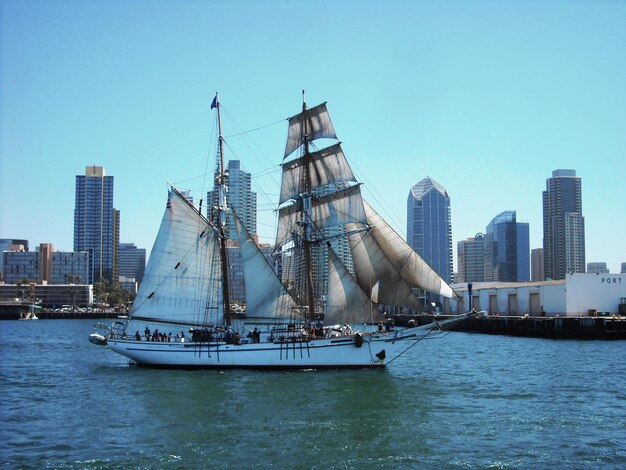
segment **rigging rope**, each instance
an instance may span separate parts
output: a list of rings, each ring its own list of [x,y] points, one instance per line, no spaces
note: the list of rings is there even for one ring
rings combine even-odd
[[[387,365],[391,364],[394,361],[402,355],[406,353],[409,349],[413,348],[416,344],[425,339],[434,331],[441,331],[441,327],[437,321],[436,323],[435,321],[436,325],[434,328],[428,330],[428,333],[427,333],[414,341],[411,345],[401,352],[395,357],[388,362]]]
[[[235,137],[248,134],[253,132],[267,128],[276,125],[285,121],[285,119],[281,119],[281,120],[268,124],[255,128],[250,130],[228,135],[229,136],[225,136],[225,138]]]

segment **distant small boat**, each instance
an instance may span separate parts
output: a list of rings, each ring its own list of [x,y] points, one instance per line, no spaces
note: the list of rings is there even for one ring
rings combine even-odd
[[[25,313],[20,313],[20,318],[19,316],[18,320],[38,320],[38,318],[35,313],[35,309],[40,309],[41,307],[33,304],[29,306],[29,311]]]

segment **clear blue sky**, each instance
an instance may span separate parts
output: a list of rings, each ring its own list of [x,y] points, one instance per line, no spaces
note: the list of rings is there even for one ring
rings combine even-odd
[[[554,168],[574,168],[582,178],[587,261],[606,261],[615,273],[626,258],[626,2],[612,1],[470,1],[214,1],[1,1],[0,139],[0,238],[27,238],[33,248],[41,242],[52,242],[58,250],[72,250],[75,178],[88,165],[102,165],[115,179],[115,205],[121,212],[121,240],[151,249],[165,204],[167,181],[194,191],[196,199],[212,178],[202,179],[212,152],[215,117],[209,106],[216,90],[224,107],[224,134],[229,136],[226,158],[242,160],[242,166],[253,174],[255,190],[259,191],[259,233],[265,242],[274,238],[272,205],[277,201],[279,171],[286,135],[285,121],[237,138],[231,134],[275,123],[299,111],[302,89],[306,89],[310,106],[326,100],[335,126],[349,160],[365,183],[365,196],[392,219],[401,233],[406,233],[406,202],[410,187],[429,175],[448,189],[451,199],[456,270],[456,242],[483,231],[491,219],[504,210],[517,210],[518,220],[530,222],[531,248],[542,247],[542,191]]]

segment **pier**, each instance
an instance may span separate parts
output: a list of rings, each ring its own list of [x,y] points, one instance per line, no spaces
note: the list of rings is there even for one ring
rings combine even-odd
[[[596,316],[576,317],[557,316],[553,317],[513,316],[478,316],[453,324],[448,328],[452,331],[530,337],[554,339],[605,340],[626,340],[626,317],[622,316],[600,317]],[[452,318],[446,315],[398,315],[394,317],[397,325],[401,326],[412,320],[421,325],[434,321]]]

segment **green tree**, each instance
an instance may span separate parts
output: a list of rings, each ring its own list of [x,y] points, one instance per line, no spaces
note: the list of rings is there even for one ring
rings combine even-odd
[[[125,306],[133,297],[127,289],[123,288],[121,284],[117,283],[111,283],[102,276],[94,285],[94,295],[98,302],[112,306]]]

